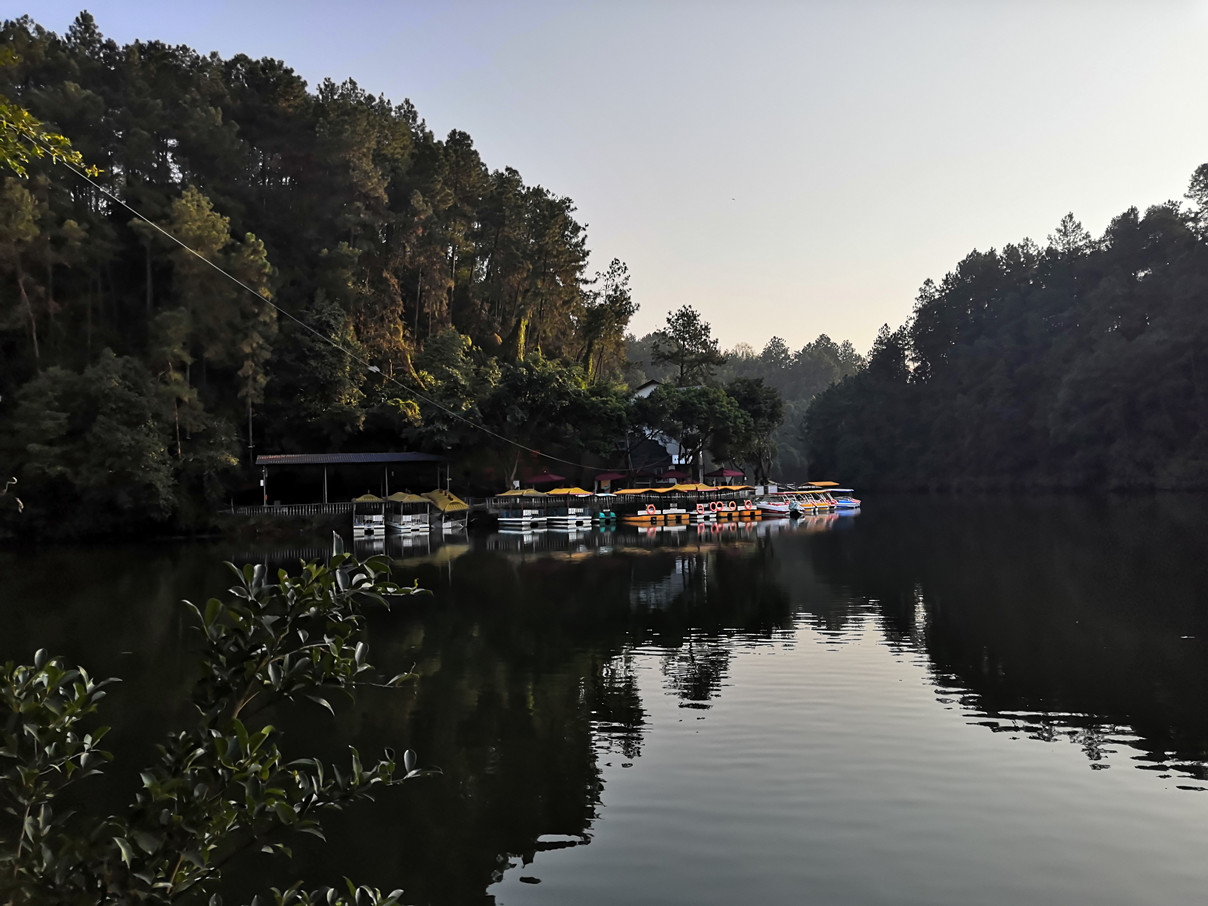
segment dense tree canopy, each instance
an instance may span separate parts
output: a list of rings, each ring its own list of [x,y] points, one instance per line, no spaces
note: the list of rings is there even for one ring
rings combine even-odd
[[[736,381],[763,381],[759,392],[738,403],[752,418],[757,432],[734,446],[719,439],[718,458],[750,467],[749,475],[789,480],[804,480],[810,477],[806,465],[806,451],[798,428],[811,399],[831,385],[863,368],[865,361],[848,340],[839,345],[824,334],[794,352],[782,337],[773,336],[760,353],[742,343],[724,353],[724,363],[711,369],[711,379],[721,383],[735,400],[735,387],[752,387]],[[649,378],[674,383],[679,375],[675,365],[661,356],[655,357],[655,345],[662,339],[659,332],[640,338],[628,337],[629,378],[634,385]],[[779,403],[772,402],[772,392],[779,398]],[[765,434],[765,427],[771,423],[770,434]]]
[[[25,18],[0,24],[8,65],[0,67],[0,103],[6,143],[17,128],[71,136],[78,158],[100,167],[94,185],[36,153],[0,149],[7,166],[26,175],[0,180],[0,458],[19,475],[32,507],[52,498],[34,491],[50,474],[27,443],[35,427],[19,400],[52,392],[50,375],[64,387],[107,359],[151,376],[135,383],[146,399],[167,477],[162,505],[176,515],[245,481],[238,465],[256,452],[378,447],[447,450],[485,439],[471,426],[506,409],[493,403],[534,358],[547,390],[568,385],[588,408],[609,395],[623,401],[624,334],[635,309],[625,264],[617,260],[595,278],[588,276],[586,234],[570,199],[524,181],[515,169],[490,170],[463,131],[434,137],[411,104],[374,96],[353,82],[325,81],[314,91],[281,61],[207,55],[154,41],[118,46],[83,12],[62,37]],[[574,442],[579,425],[562,421],[561,441]],[[131,211],[131,207],[189,247],[189,251]],[[525,423],[523,434],[540,433],[540,423]]]
[[[1203,232],[1208,164],[1193,175],[1186,205],[1173,202],[1123,212],[1097,240],[1070,214],[1062,220],[1043,248],[1028,239],[1000,250],[973,251],[939,282],[926,281],[920,291],[911,320],[896,331],[884,327],[865,369],[817,397],[804,423],[814,468],[867,484],[925,486],[1108,488],[1208,488],[1208,393],[1203,352],[1208,333],[1202,302],[1208,292],[1208,239]]]

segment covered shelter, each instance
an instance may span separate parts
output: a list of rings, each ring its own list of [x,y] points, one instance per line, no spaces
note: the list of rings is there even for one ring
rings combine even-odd
[[[613,482],[626,480],[627,476],[623,473],[614,471],[600,473],[594,476],[595,489],[597,492],[610,490]]]
[[[468,524],[470,506],[466,502],[447,490],[437,489],[420,495],[430,501],[436,512],[432,523],[439,523],[446,530],[453,528],[465,528]]]
[[[269,500],[269,468],[310,468],[322,470],[322,502],[327,504],[329,470],[339,467],[359,466],[382,467],[382,497],[390,496],[390,468],[400,464],[429,465],[434,467],[434,485],[441,486],[442,465],[447,473],[450,458],[437,454],[402,452],[382,452],[378,453],[322,453],[270,454],[257,456],[255,463],[262,468],[261,480],[263,501],[266,505]]]
[[[738,478],[745,477],[745,473],[739,470],[726,468],[718,468],[704,475],[705,478],[717,480],[721,479]]]
[[[469,506],[465,501],[448,491],[438,489],[419,495],[429,501],[441,513],[445,515],[469,511]]]
[[[414,531],[421,529],[426,530],[429,522],[428,513],[432,504],[428,498],[416,494],[398,491],[391,494],[386,498],[386,520],[388,530],[396,532]]]

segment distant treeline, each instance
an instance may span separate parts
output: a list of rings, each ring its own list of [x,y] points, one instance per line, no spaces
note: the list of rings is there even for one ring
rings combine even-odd
[[[1208,164],[1195,172],[1185,204],[1171,202],[1118,215],[1098,240],[1068,215],[1043,248],[1028,239],[1000,250],[973,251],[939,282],[925,281],[910,321],[897,329],[882,328],[865,369],[817,396],[807,414],[806,433],[813,470],[864,486],[890,487],[1107,489],[1208,488]]]
[[[856,351],[849,340],[837,343],[824,333],[794,352],[782,338],[774,335],[759,353],[747,344],[739,344],[725,352],[725,363],[717,367],[716,378],[726,384],[737,379],[759,380],[778,392],[783,400],[783,419],[772,435],[773,457],[770,474],[782,481],[803,481],[811,478],[824,479],[830,476],[811,473],[803,431],[804,417],[810,403],[815,396],[846,377],[858,373],[865,365],[865,357]],[[654,347],[661,333],[656,332],[640,338],[630,337],[627,347],[628,364],[627,371],[631,384],[638,385],[649,378],[672,382],[675,376],[670,365],[654,362]]]

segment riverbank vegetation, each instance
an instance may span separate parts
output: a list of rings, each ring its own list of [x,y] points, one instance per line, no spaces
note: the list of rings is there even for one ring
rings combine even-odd
[[[0,671],[0,701],[8,718],[0,731],[0,896],[9,904],[221,902],[227,872],[261,851],[288,860],[299,834],[323,837],[322,818],[405,781],[440,772],[417,767],[415,752],[408,749],[398,761],[390,749],[377,761],[363,761],[354,747],[344,769],[312,758],[288,758],[279,746],[284,734],[267,719],[281,719],[284,706],[309,700],[335,713],[329,698],[368,684],[375,674],[366,657],[365,608],[424,591],[392,581],[384,557],[358,563],[339,553],[329,563],[308,562],[295,578],[281,572],[274,583],[263,565],[242,567],[226,597],[188,606],[202,638],[202,667],[192,698],[194,722],[168,734],[155,762],[140,771],[127,808],[113,815],[98,814],[86,794],[90,777],[103,773],[112,756],[99,746],[108,729],[94,723],[108,684],[39,650],[30,664],[7,663]],[[347,882],[347,889],[305,890],[300,883],[288,883],[257,902],[284,904],[335,903],[394,904],[401,892],[386,894]],[[412,677],[407,672],[375,684],[393,688]]]

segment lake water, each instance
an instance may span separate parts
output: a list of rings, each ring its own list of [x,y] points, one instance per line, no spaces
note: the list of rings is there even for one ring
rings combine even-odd
[[[345,875],[434,904],[849,904],[1186,903],[1202,901],[1208,880],[1208,618],[1208,497],[1142,497],[1090,502],[1057,498],[1020,502],[874,498],[859,515],[721,528],[490,536],[393,548],[403,576],[435,592],[371,619],[370,659],[391,674],[415,665],[421,678],[401,690],[370,690],[333,719],[317,707],[294,714],[282,746],[290,756],[410,746],[445,773],[391,790],[372,805],[331,817],[329,845],[302,843],[292,863],[261,857],[232,881],[337,883]],[[192,637],[179,598],[203,599],[224,588],[223,558],[288,560],[308,550],[266,551],[207,544],[61,549],[0,553],[2,658],[27,658],[44,645],[102,674],[126,677],[108,703],[120,760],[94,795],[117,806],[136,784],[137,765],[172,723],[187,716]]]

